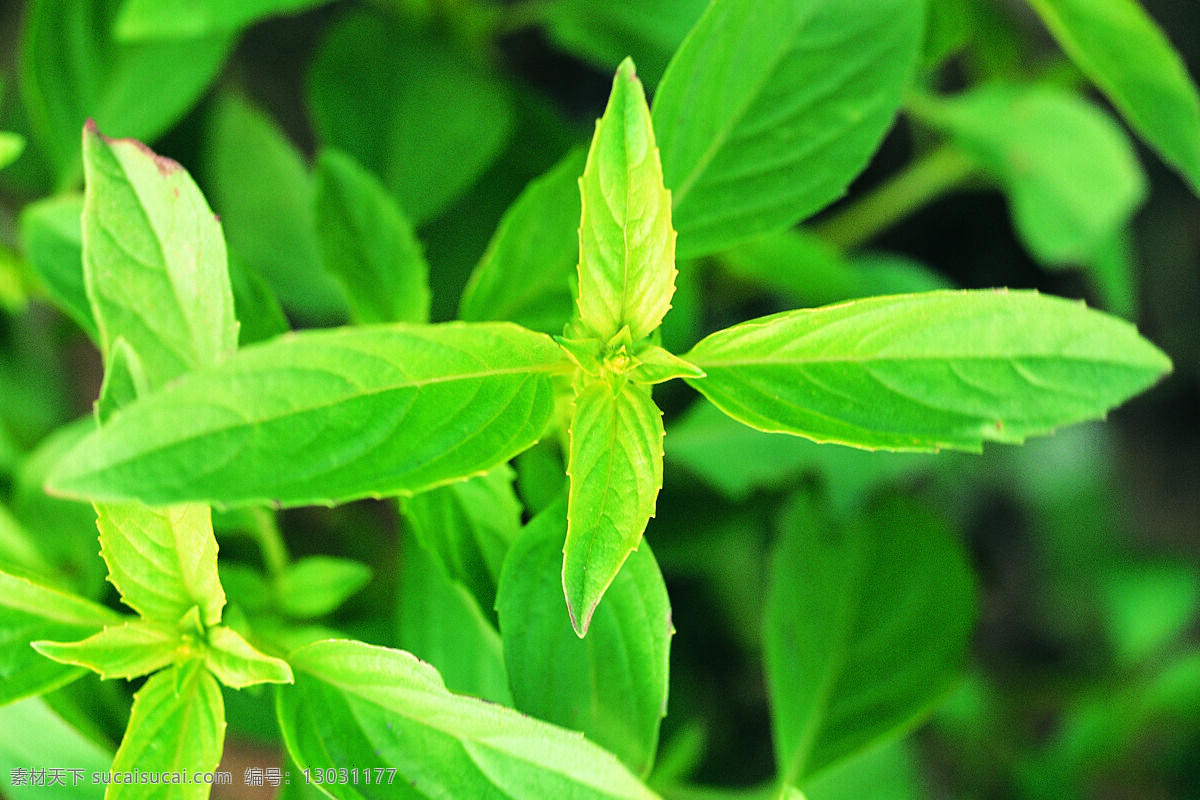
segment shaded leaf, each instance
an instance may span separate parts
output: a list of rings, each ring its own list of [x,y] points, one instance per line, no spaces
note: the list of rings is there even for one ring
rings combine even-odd
[[[817,309],[786,312],[737,325],[709,336],[684,357],[706,371],[707,378],[688,381],[729,415],[752,427],[871,449],[928,450],[947,448],[979,451],[984,441],[1019,442],[1070,423],[1103,416],[1109,409],[1153,384],[1172,368],[1169,359],[1126,322],[1073,302],[1032,292],[985,290],[931,293],[871,298]]]
[[[785,229],[837,198],[866,163],[891,124],[921,47],[923,4],[906,0],[879,0],[863,5],[831,0],[797,3],[792,0],[772,0],[754,3],[712,2],[675,54],[655,94],[653,116],[666,184],[673,194],[675,228],[679,231],[679,258],[709,254],[761,233]]]
[[[135,498],[158,504],[194,499],[226,505],[277,503],[291,506],[422,491],[490,469],[538,440],[553,408],[550,375],[564,367],[562,352],[549,337],[503,323],[450,323],[436,326],[368,326],[293,334],[243,349],[216,369],[190,374],[121,411],[62,460],[49,482],[61,492],[99,498]]]
[[[616,386],[604,379],[588,384],[576,397],[570,430],[568,527],[563,554],[562,581],[572,624],[580,638],[586,633],[598,603],[631,552],[637,548],[649,518],[653,516],[656,499],[662,484],[662,417],[647,388],[622,381]]]
[[[22,241],[28,260],[54,304],[72,318],[94,342],[99,342],[99,336],[88,299],[83,277],[81,220],[84,198],[76,193],[40,199],[24,207],[20,216],[20,228]]]
[[[371,580],[372,570],[365,564],[349,559],[327,556],[310,556],[293,561],[275,580],[274,589],[277,609],[293,617],[306,618],[322,616],[335,610],[350,597],[360,591]]]

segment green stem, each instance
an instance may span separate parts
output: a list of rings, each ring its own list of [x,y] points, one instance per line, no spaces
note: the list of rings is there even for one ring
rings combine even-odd
[[[829,243],[848,251],[859,247],[936,198],[959,187],[977,174],[978,166],[970,157],[951,145],[942,145],[913,162],[881,185],[826,220],[814,226],[814,232]]]
[[[286,570],[290,557],[274,514],[262,509],[256,509],[253,513],[255,524],[253,530],[253,534],[259,546],[268,575],[275,577],[281,574]]]

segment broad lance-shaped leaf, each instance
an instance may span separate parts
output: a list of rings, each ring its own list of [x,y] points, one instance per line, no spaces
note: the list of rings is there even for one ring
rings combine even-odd
[[[344,287],[353,317],[360,322],[428,322],[430,291],[428,284],[429,268],[411,225],[396,202],[376,178],[349,156],[327,148],[316,161],[314,206],[317,232],[326,268]]]
[[[7,632],[0,640],[0,706],[25,697],[43,693],[68,683],[83,674],[83,669],[48,660],[30,646],[31,642],[44,639],[69,640],[92,635],[109,625],[119,625],[127,619],[109,609],[83,598],[0,571],[0,629]]]
[[[83,212],[83,260],[85,283],[101,339],[100,346],[107,357],[117,336],[123,337],[141,360],[150,388],[156,388],[181,372],[216,364],[236,350],[237,329],[221,228],[194,182],[176,162],[154,154],[138,141],[106,139],[90,122],[84,132],[84,166],[87,180]]]
[[[137,503],[97,504],[102,556],[109,567],[109,581],[120,591],[123,602],[148,619],[176,625],[193,606],[200,608],[200,622],[205,626],[217,625],[226,600],[217,573],[217,543],[212,529],[210,508],[206,505],[192,504],[152,508]]]
[[[944,448],[979,451],[986,440],[1014,443],[1070,423],[1102,417],[1108,410],[1153,384],[1171,369],[1170,360],[1129,323],[1074,302],[1029,291],[982,290],[937,292],[872,298],[815,309],[786,312],[737,325],[704,338],[685,358],[705,370],[707,377],[687,381],[729,415],[754,428],[872,449],[929,451]]]
[[[299,648],[289,659],[297,672],[296,686],[282,688],[277,695],[280,724],[288,750],[300,768],[341,768],[351,763],[364,770],[384,768],[384,779],[368,784],[324,783],[321,788],[339,800],[370,800],[401,797],[428,798],[508,798],[512,800],[541,800],[560,797],[578,800],[649,800],[656,797],[605,751],[579,735],[533,719],[503,706],[448,692],[436,670],[406,652],[344,640],[327,640]]]
[[[1080,69],[1099,87],[1137,133],[1168,163],[1180,171],[1196,192],[1200,192],[1200,95],[1181,57],[1158,26],[1136,0],[1028,0],[1052,34]]]
[[[205,664],[208,670],[227,686],[236,689],[262,683],[293,683],[294,676],[287,662],[264,654],[257,650],[238,633],[227,626],[218,626],[208,630],[203,649]]]
[[[782,536],[773,556],[764,626],[764,657],[779,778],[784,785],[797,783],[878,740],[912,725],[951,689],[963,665],[974,617],[974,587],[964,553],[951,530],[920,506],[896,498],[883,503],[867,515],[841,527],[826,520],[802,499],[784,518]]]
[[[589,738],[617,755],[636,774],[648,773],[657,751],[660,722],[666,713],[670,641],[674,632],[666,587],[654,556],[645,544],[632,553],[598,606],[586,637],[579,640],[562,611],[561,552],[567,525],[565,502],[559,501],[531,521],[505,561],[497,601],[506,663],[517,709],[553,723],[585,733]]]
[[[595,609],[632,550],[636,549],[650,517],[654,514],[657,496],[662,484],[663,431],[661,412],[653,402],[648,387],[627,382],[602,380],[591,382],[577,395],[570,430],[568,527],[564,552],[562,581],[572,624],[580,638],[586,634]]]
[[[303,332],[247,347],[216,368],[182,376],[168,387],[118,411],[104,427],[87,437],[61,461],[48,482],[59,492],[100,499],[138,499],[153,505],[197,500],[229,506],[274,503],[287,506],[341,502],[364,497],[414,493],[486,471],[532,445],[541,435],[553,406],[552,374],[570,368],[560,348],[547,336],[504,323],[451,323],[427,326],[398,324]]]
[[[676,52],[654,96],[653,123],[662,156],[663,173],[674,198],[674,223],[679,233],[679,258],[690,258],[712,253],[765,232],[783,230],[837,198],[865,165],[892,123],[922,44],[924,3],[907,0],[876,0],[853,4],[843,0],[758,0],[754,2],[713,2]]]
[[[154,672],[175,662],[178,656],[187,656],[182,652],[187,646],[182,630],[172,625],[140,619],[114,626],[110,626],[86,639],[69,643],[40,640],[33,643],[33,647],[43,655],[58,662],[86,667],[100,674],[103,679],[118,678],[130,679]]]
[[[627,325],[633,342],[639,342],[658,327],[670,306],[676,272],[674,262],[675,233],[671,226],[671,195],[663,186],[662,170],[642,86],[635,74],[632,61],[626,58],[618,69],[606,110],[598,123],[580,183],[582,211],[579,233],[579,284],[578,307],[581,321],[595,338],[607,341]]]
[[[198,660],[162,671],[151,676],[136,694],[126,731],[111,768],[112,773],[133,771],[155,774],[182,773],[185,769],[190,777],[215,770],[222,754],[225,730],[224,707],[220,688],[213,676]],[[143,783],[112,783],[105,792],[105,800],[145,800],[148,796],[184,800],[208,800],[211,784],[186,782],[176,785],[160,783],[151,794]]]

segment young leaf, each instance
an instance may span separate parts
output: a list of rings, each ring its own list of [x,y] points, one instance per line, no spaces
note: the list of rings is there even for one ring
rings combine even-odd
[[[319,155],[315,167],[315,220],[326,269],[340,282],[346,293],[354,319],[364,323],[397,321],[426,322],[429,317],[428,267],[411,225],[395,202],[378,180],[350,157],[335,150],[326,149]]]
[[[149,674],[175,662],[187,644],[182,633],[176,626],[141,619],[109,627],[83,640],[69,643],[41,640],[32,643],[34,648],[43,655],[58,662],[82,666],[99,673],[103,679],[118,678],[129,679]]]
[[[631,552],[637,548],[649,519],[654,513],[656,499],[662,484],[663,430],[661,416],[646,387],[623,382],[616,386],[605,379],[589,383],[576,397],[570,431],[568,528],[563,553],[562,582],[572,623],[580,638],[586,633],[598,603]]]
[[[1167,162],[1181,172],[1196,192],[1200,192],[1200,97],[1183,61],[1158,26],[1135,0],[1028,0],[1067,54],[1109,99],[1139,136]]]
[[[225,626],[217,626],[208,630],[204,658],[205,667],[222,683],[236,690],[262,683],[291,683],[295,680],[290,666],[283,660],[265,655],[255,648],[233,629]]]
[[[223,698],[217,682],[197,659],[152,675],[135,695],[127,729],[111,768],[112,773],[135,771],[156,774],[186,772],[191,776],[215,770],[222,754],[225,729]],[[212,787],[207,783],[188,783],[159,785],[154,796],[182,800],[207,800]],[[146,786],[132,783],[112,783],[105,792],[105,800],[144,800],[147,795]]]
[[[924,3],[907,0],[877,0],[864,4],[848,4],[840,0],[768,0],[754,3],[712,2],[673,58],[655,94],[653,116],[667,186],[672,190],[680,259],[709,254],[759,234],[786,228],[838,197],[866,163],[891,124],[922,44]]]
[[[190,374],[121,411],[62,460],[49,482],[61,492],[102,499],[135,498],[155,505],[182,501],[187,498],[226,505],[277,503],[290,506],[422,491],[490,469],[529,446],[540,437],[554,405],[550,375],[565,366],[561,349],[548,337],[505,323],[450,323],[433,326],[367,326],[293,334],[243,349],[215,369]]]
[[[513,128],[513,112],[506,88],[440,39],[414,35],[375,15],[357,13],[345,15],[330,27],[309,73],[309,95],[313,122],[323,144],[343,150],[381,178],[415,226],[420,226],[440,213],[476,180],[501,152]]]
[[[561,553],[567,525],[566,504],[559,502],[532,520],[506,560],[497,601],[506,662],[517,709],[555,724],[579,731],[618,756],[636,774],[647,774],[656,754],[660,721],[666,712],[670,642],[673,630],[667,592],[655,559],[646,545],[633,552],[605,595],[605,601],[595,612],[586,639],[579,639],[562,613]]]
[[[461,319],[470,321],[509,320],[529,328],[551,334],[560,334],[573,313],[574,301],[570,283],[578,263],[579,247],[578,228],[581,212],[578,178],[584,167],[585,155],[581,148],[569,152],[550,170],[530,183],[504,214],[494,235],[463,293],[459,313]]]
[[[1055,264],[1083,262],[1125,226],[1146,195],[1146,183],[1131,143],[1114,119],[1071,92],[1048,87],[1022,87],[991,84],[945,100],[925,99],[910,106],[926,120],[948,131],[952,137],[1001,183],[1009,200],[1016,228],[1032,254],[1042,262]]]
[[[707,378],[687,380],[726,413],[751,427],[870,449],[930,451],[945,448],[979,451],[984,441],[1019,442],[1070,423],[1101,417],[1111,408],[1154,383],[1171,369],[1170,360],[1128,323],[1075,302],[1027,291],[941,291],[873,298],[815,309],[786,312],[737,325],[704,338],[685,358],[705,370]]]
[[[579,185],[583,204],[579,232],[579,316],[585,328],[597,339],[608,340],[626,326],[634,343],[645,338],[658,327],[669,308],[676,273],[674,259],[675,233],[671,226],[670,194],[663,186],[662,170],[641,82],[637,79],[632,61],[627,59],[619,66],[604,115],[598,122]]]
[[[175,626],[192,607],[199,607],[201,624],[208,627],[219,623],[225,599],[217,573],[217,543],[212,531],[210,509],[201,503],[152,509],[137,503],[97,505],[102,555],[109,568],[109,580],[119,591],[124,602],[145,618]]]
[[[234,40],[226,34],[168,42],[159,41],[128,45],[113,40],[110,33],[119,5],[109,0],[36,0],[28,5],[22,41],[20,80],[21,95],[33,129],[64,188],[78,179],[80,146],[78,132],[88,118],[95,118],[100,128],[144,141],[153,141],[180,119],[195,103],[222,66]]]
[[[329,556],[312,556],[299,559],[289,564],[284,572],[277,577],[274,587],[276,607],[284,613],[297,618],[318,617],[332,612],[350,597],[357,593],[371,580],[372,569],[361,562]]]
[[[25,139],[21,135],[7,131],[0,131],[0,170],[17,160],[23,151],[25,146]]]
[[[704,378],[703,371],[661,347],[648,342],[635,349],[634,355],[637,365],[627,373],[629,380],[642,384],[655,384],[678,378],[688,377],[693,378]]]
[[[55,305],[71,317],[93,341],[99,342],[99,336],[88,299],[83,277],[81,219],[83,204],[83,195],[71,194],[45,198],[25,206],[20,215],[20,229],[22,242],[29,262]]]
[[[328,3],[331,0],[210,0],[198,3],[193,0],[125,0],[114,26],[115,35],[124,40],[188,39],[219,33],[239,31],[264,18],[280,14],[292,14]]]
[[[797,783],[878,740],[911,724],[952,688],[964,661],[974,616],[972,575],[953,532],[920,506],[894,498],[863,518],[836,529],[802,502],[785,518],[783,534],[773,557],[764,628],[764,655],[780,783]]]
[[[437,668],[450,692],[470,695],[508,706],[513,705],[500,637],[494,622],[485,612],[491,612],[491,606],[482,607],[468,589],[448,575],[436,558],[409,532],[403,540],[395,622],[395,645]]]
[[[54,662],[42,656],[30,646],[30,642],[44,639],[71,640],[92,635],[107,626],[121,624],[125,619],[111,610],[80,597],[0,571],[0,629],[11,632],[0,639],[0,706],[31,695],[41,694],[68,683],[83,674],[82,669]]]
[[[155,155],[138,142],[103,138],[93,123],[84,130],[84,162],[87,184],[85,193],[82,235],[85,284],[100,334],[102,350],[107,357],[117,336],[124,337],[140,358],[150,387],[155,389],[181,372],[217,363],[236,350],[237,328],[220,226],[193,181],[177,163]]]
[[[513,471],[506,465],[502,465],[487,474],[416,495],[403,501],[402,511],[415,537],[441,567],[449,578],[465,586],[489,616],[495,604],[497,586],[502,565],[509,547],[520,536],[522,508],[513,489]]]
[[[277,693],[280,723],[288,750],[300,767],[329,769],[354,764],[362,768],[394,768],[396,774],[370,785],[323,783],[323,789],[339,800],[404,797],[505,797],[519,800],[557,797],[635,800],[655,797],[611,755],[578,735],[526,717],[503,706],[447,692],[437,672],[408,653],[351,641],[331,640],[313,643],[294,652],[290,659],[298,673],[295,685]]]

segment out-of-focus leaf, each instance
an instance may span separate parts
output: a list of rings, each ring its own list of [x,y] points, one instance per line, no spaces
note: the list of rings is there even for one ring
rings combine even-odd
[[[366,564],[349,559],[327,556],[311,556],[291,562],[282,574],[277,576],[274,586],[276,607],[288,615],[300,618],[318,617],[332,612],[349,598],[360,591],[371,580],[372,570]]]
[[[295,13],[326,4],[332,0],[198,0],[125,0],[115,22],[114,31],[117,37],[127,40],[160,39],[188,39],[220,33],[236,32],[270,16]]]
[[[111,749],[83,733],[52,708],[41,697],[32,697],[0,708],[0,788],[10,800],[101,800],[106,786],[86,780],[75,781],[71,772],[61,784],[14,784],[12,780],[13,770],[70,768],[80,770],[80,775],[90,779],[91,774],[106,772],[111,766],[114,754]]]

